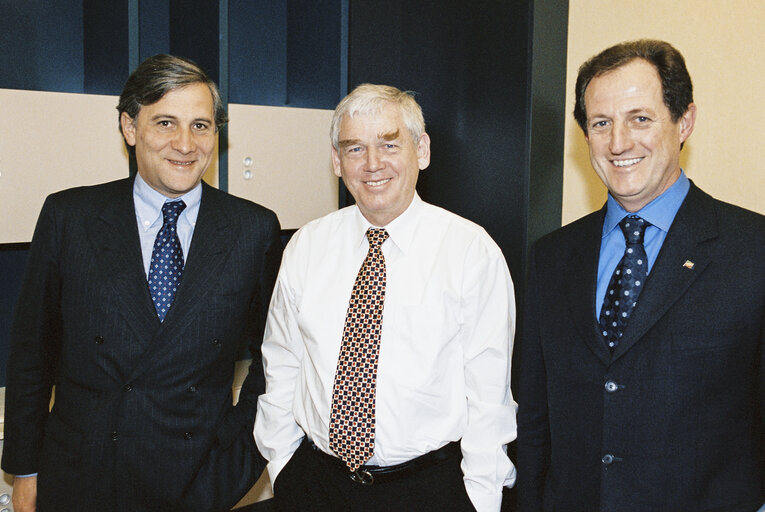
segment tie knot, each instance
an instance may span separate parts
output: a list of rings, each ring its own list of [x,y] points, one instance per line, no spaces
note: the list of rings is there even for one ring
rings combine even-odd
[[[175,225],[180,214],[185,209],[186,205],[182,200],[177,201],[165,202],[162,207],[163,221],[165,225],[170,226]]]
[[[643,244],[645,229],[651,224],[638,216],[628,216],[622,219],[619,224],[622,230],[628,245]]]
[[[366,235],[370,244],[370,247],[380,247],[389,236],[387,232],[384,228],[368,228]]]

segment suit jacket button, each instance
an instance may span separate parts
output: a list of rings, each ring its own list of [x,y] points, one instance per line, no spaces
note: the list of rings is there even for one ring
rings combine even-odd
[[[118,439],[118,435],[117,431],[113,431],[111,434],[111,438],[114,442],[115,441]]]
[[[610,380],[605,383],[605,390],[610,393],[612,393],[618,390],[618,385],[613,381]]]
[[[611,464],[614,460],[614,456],[610,454],[606,454],[601,459],[603,464],[607,465]]]
[[[197,387],[192,385],[193,386],[188,387],[187,390],[187,391],[191,393],[195,393],[197,391]]]
[[[104,343],[104,339],[103,336],[98,335],[96,336],[95,336],[94,340],[97,345],[100,345]]]
[[[123,388],[124,391],[127,392],[131,391],[133,388],[131,384],[126,384]]]
[[[192,439],[193,435],[191,432],[185,432],[184,434],[184,438],[185,440],[189,440]]]
[[[213,340],[213,345],[219,348],[221,346],[222,342],[218,339],[217,338]]]

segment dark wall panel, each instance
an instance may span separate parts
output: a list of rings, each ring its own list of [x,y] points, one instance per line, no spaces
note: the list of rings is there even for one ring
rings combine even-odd
[[[341,89],[341,58],[343,51],[342,9],[348,0],[317,2],[311,0],[231,0],[229,4],[230,102],[238,103],[333,109],[345,91]]]
[[[219,2],[208,0],[170,0],[169,32],[170,36],[170,53],[191,59],[201,66],[215,82],[219,84]]]
[[[83,92],[83,17],[82,0],[61,0],[53,2],[45,0],[0,0],[0,75],[0,88],[55,91],[60,92]]]
[[[147,58],[160,53],[168,53],[170,49],[170,4],[169,0],[140,0],[139,5],[139,57],[138,61],[141,62]]]
[[[229,101],[233,103],[273,105],[284,105],[286,101],[287,79],[287,0],[229,0]]]
[[[528,143],[526,134],[528,129],[530,2],[480,1],[461,4],[445,4],[434,10],[430,2],[387,1],[386,15],[381,18],[379,3],[372,0],[351,2],[350,61],[350,87],[366,82],[384,83],[415,91],[424,111],[428,130],[432,140],[431,166],[420,175],[418,191],[424,199],[470,219],[485,227],[503,250],[514,276],[523,275],[524,257],[523,244],[528,196]]]
[[[130,71],[129,66],[128,27],[128,0],[111,0],[107,2],[100,0],[84,0],[82,9],[83,15],[83,42],[84,84],[83,92],[93,94],[119,94]]]
[[[340,89],[340,67],[342,48],[341,10],[343,1],[338,0],[319,2],[312,0],[290,0],[288,12],[287,69],[287,106],[333,109],[345,93]]]
[[[118,94],[121,90],[124,79],[129,70],[128,53],[127,0],[112,0],[106,3],[95,0],[59,0],[54,2],[35,0],[0,0],[0,72],[0,87],[19,89],[77,93]]]

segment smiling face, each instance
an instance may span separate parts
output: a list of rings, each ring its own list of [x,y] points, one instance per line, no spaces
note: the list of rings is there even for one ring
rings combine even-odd
[[[425,132],[415,144],[403,120],[399,106],[387,103],[378,112],[367,114],[358,113],[351,117],[344,116],[340,124],[338,148],[332,148],[332,159],[335,174],[340,177],[354,198],[361,212],[368,221],[376,226],[385,226],[405,211],[413,199],[419,171],[426,168],[430,161],[430,138]]]
[[[120,118],[123,134],[127,143],[135,148],[137,171],[149,186],[169,198],[179,197],[192,189],[200,182],[212,159],[216,136],[213,109],[213,99],[209,87],[203,83],[194,83],[168,92],[157,102],[142,107],[134,120],[124,111]]]
[[[642,59],[635,59],[627,64],[592,79],[585,92],[585,102],[587,118],[587,141],[593,167],[612,195],[627,211],[636,212],[657,197],[673,184],[681,173],[679,162],[680,146],[692,132],[695,119],[696,107],[692,103],[676,123],[672,121],[670,112],[663,100],[663,92],[659,76],[654,66]]]

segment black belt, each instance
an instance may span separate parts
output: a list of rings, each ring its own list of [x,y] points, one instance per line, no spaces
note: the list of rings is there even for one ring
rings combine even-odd
[[[348,467],[341,459],[325,453],[306,437],[302,444],[308,444],[315,455],[331,463],[344,471],[354,482],[364,485],[370,485],[400,478],[422,469],[429,467],[450,459],[461,459],[462,455],[459,442],[451,442],[436,450],[432,451],[403,463],[389,466],[361,465],[355,472],[350,472]]]

